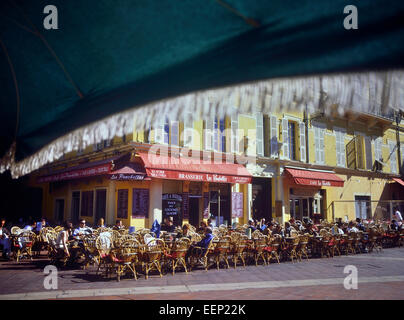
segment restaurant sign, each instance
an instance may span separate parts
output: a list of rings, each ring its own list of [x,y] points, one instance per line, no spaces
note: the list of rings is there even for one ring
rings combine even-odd
[[[223,183],[240,183],[242,184],[251,183],[251,177],[241,176],[233,176],[216,174],[206,173],[188,172],[178,171],[159,169],[152,169],[146,168],[148,176],[156,178],[169,179],[179,180],[196,181],[210,182]]]
[[[122,173],[118,174],[112,174],[110,178],[110,180],[126,181],[131,180],[131,181],[136,180],[144,180],[145,176],[144,174],[127,174]]]
[[[38,178],[38,183],[51,182],[52,182],[75,179],[88,177],[107,174],[110,172],[111,163],[107,163],[109,164],[105,164],[93,167],[82,169],[78,169],[74,170],[47,176],[42,177]]]

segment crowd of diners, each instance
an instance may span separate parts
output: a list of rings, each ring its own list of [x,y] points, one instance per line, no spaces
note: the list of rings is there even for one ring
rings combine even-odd
[[[270,236],[279,235],[283,238],[292,237],[297,234],[308,234],[312,236],[319,236],[319,231],[322,227],[322,224],[315,224],[311,219],[296,220],[292,218],[282,225],[274,220],[268,222],[264,219],[259,220],[249,220],[245,230],[250,239],[252,234],[258,232],[266,236]],[[191,238],[191,233],[195,232],[202,235],[202,239],[198,242],[193,243],[191,248],[198,247],[203,249],[207,249],[213,237],[213,231],[216,227],[211,219],[203,220],[199,226],[192,226],[186,222],[182,227],[176,226],[175,227],[172,216],[164,219],[160,226],[157,219],[150,230],[154,237],[159,237],[161,233],[171,236],[171,240],[186,237]],[[65,255],[69,257],[73,255],[71,249],[73,242],[76,246],[83,236],[90,235],[98,228],[107,228],[103,219],[101,218],[95,227],[89,227],[84,219],[80,220],[78,225],[74,227],[70,221],[65,221],[61,229],[59,226],[56,244],[57,248]],[[382,224],[386,227],[388,231],[399,231],[404,230],[403,220],[400,211],[396,208],[392,221],[369,221],[358,218],[354,221],[342,222],[341,219],[330,225],[330,232],[334,235],[340,234],[341,235],[353,232],[367,232],[369,226]],[[3,258],[9,261],[12,248],[10,226],[5,219],[1,219],[0,228],[0,247],[2,248]],[[31,220],[25,224],[20,222],[19,226],[20,232],[29,231],[39,235],[41,228],[52,227],[47,220],[43,218],[38,221]],[[117,219],[114,226],[108,226],[113,230],[122,230],[126,228],[123,224],[121,220]],[[235,231],[239,226],[237,223],[232,226],[228,227],[229,231]]]

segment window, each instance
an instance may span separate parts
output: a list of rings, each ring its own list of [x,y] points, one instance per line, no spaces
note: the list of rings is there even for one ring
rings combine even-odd
[[[126,219],[128,218],[128,189],[120,189],[118,190],[117,209],[117,218],[121,218]]]
[[[296,160],[296,129],[295,122],[288,121],[288,129],[289,147],[289,158],[292,160]]]
[[[335,129],[336,145],[336,155],[337,159],[336,160],[337,166],[341,167],[345,167],[346,165],[345,145],[345,132],[344,132],[340,129]]]
[[[141,218],[146,218],[148,217],[149,205],[149,189],[143,189],[133,188],[132,190],[133,194],[132,201],[132,217]]]
[[[270,121],[270,135],[271,139],[270,144],[271,153],[271,157],[277,157],[278,155],[278,136],[277,117],[272,115],[271,114]]]
[[[93,207],[94,195],[94,191],[84,191],[82,192],[81,207],[81,216],[85,216],[92,217],[93,215]]]
[[[397,162],[396,147],[396,143],[393,141],[389,141],[388,146],[389,144],[390,162],[391,173],[397,173]]]
[[[167,118],[165,117],[160,121],[162,122],[158,123],[155,129],[155,143],[160,144],[168,144],[169,142],[169,123]]]
[[[283,143],[282,148],[283,154],[283,158],[288,159],[289,159],[290,155],[289,154],[290,149],[289,148],[289,123],[287,119],[282,119],[282,141]]]
[[[213,149],[213,134],[214,120],[212,119],[210,119],[205,121],[204,138],[204,150],[208,151],[212,151]]]
[[[177,121],[172,121],[171,124],[171,133],[170,137],[171,141],[170,144],[175,146],[179,146],[179,122]]]
[[[226,152],[226,144],[225,127],[225,120],[223,119],[221,119],[219,124],[220,128],[220,134],[221,140],[220,151],[222,152]]]
[[[184,147],[192,148],[193,144],[193,121],[191,120],[193,115],[189,112],[188,112],[184,114]]]
[[[306,162],[306,149],[307,151],[306,142],[306,127],[304,122],[300,122],[299,125],[300,142],[299,140],[300,148],[300,161],[305,162]]]
[[[325,132],[325,128],[317,126],[314,126],[315,147],[315,159],[316,163],[320,164],[324,164],[325,160],[324,139]]]
[[[231,116],[231,152],[236,153],[240,152],[239,151],[239,146],[238,127],[238,114],[236,113]]]
[[[213,132],[213,136],[212,149],[215,151],[219,151],[219,125],[218,120],[215,116],[215,118],[213,121],[213,129],[212,127]]]
[[[256,152],[257,156],[264,156],[264,135],[263,114],[261,113],[257,113],[256,116]]]
[[[382,161],[382,137],[377,137],[379,138],[374,139],[374,146],[375,160]]]

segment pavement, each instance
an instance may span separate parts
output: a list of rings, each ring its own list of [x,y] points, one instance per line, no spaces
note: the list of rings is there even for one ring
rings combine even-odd
[[[288,262],[274,263],[267,265],[241,267],[226,269],[194,270],[187,274],[181,270],[173,276],[170,272],[161,278],[156,274],[152,274],[147,280],[142,274],[137,281],[129,276],[124,278],[119,282],[114,278],[108,279],[96,274],[96,270],[93,266],[86,270],[76,269],[58,270],[57,288],[48,290],[43,286],[47,276],[43,271],[48,262],[44,257],[33,261],[27,260],[17,263],[13,261],[0,263],[0,300],[11,299],[24,300],[37,299],[136,300],[219,300],[319,299],[328,300],[340,299],[347,300],[363,299],[370,300],[382,300],[387,299],[400,300],[404,298],[404,247],[384,249],[379,253],[362,254],[305,260],[297,263]],[[344,273],[345,266],[356,266],[358,278],[357,289],[346,290],[343,283],[353,283],[345,278],[355,273]]]

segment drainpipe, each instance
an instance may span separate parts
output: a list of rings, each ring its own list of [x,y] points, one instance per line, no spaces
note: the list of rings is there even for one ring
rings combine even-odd
[[[404,165],[402,159],[400,145],[401,145],[400,140],[400,131],[399,126],[401,122],[401,120],[402,114],[401,111],[397,112],[395,116],[396,124],[396,139],[398,156],[399,170],[400,174],[402,175],[404,174],[403,169],[404,171]]]
[[[306,163],[309,163],[309,150],[308,143],[309,145],[308,128],[308,119],[307,108],[307,104],[306,104],[304,113],[303,114],[303,120],[305,124],[305,132],[306,148]]]

